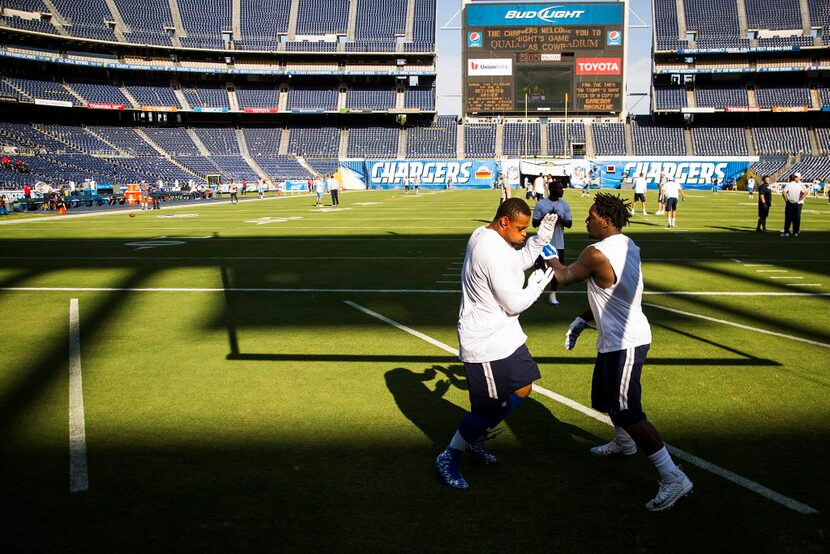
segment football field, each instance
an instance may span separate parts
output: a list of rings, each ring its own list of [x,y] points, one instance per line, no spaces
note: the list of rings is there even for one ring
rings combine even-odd
[[[342,193],[340,207],[316,209],[310,196],[164,206],[161,211],[119,211],[52,217],[35,214],[0,218],[0,369],[0,436],[5,513],[1,536],[5,551],[404,552],[708,551],[826,552],[828,548],[830,417],[830,207],[824,198],[806,200],[800,237],[779,238],[784,202],[776,196],[766,234],[755,233],[756,204],[742,193],[689,192],[679,207],[676,229],[666,229],[664,216],[636,214],[626,231],[641,248],[645,281],[644,308],[655,335],[642,377],[644,408],[696,488],[667,513],[648,513],[643,506],[657,492],[656,471],[644,455],[600,460],[587,452],[614,433],[605,418],[589,409],[595,332],[587,330],[571,352],[563,348],[566,326],[587,307],[584,284],[561,291],[557,308],[540,301],[520,317],[543,376],[530,400],[506,421],[504,432],[487,446],[500,461],[483,467],[466,457],[462,469],[471,489],[449,490],[432,466],[468,407],[464,370],[455,355],[460,270],[469,234],[492,219],[500,197],[497,191],[379,192]],[[565,233],[568,260],[591,242],[583,224],[591,199],[569,189],[575,225]]]

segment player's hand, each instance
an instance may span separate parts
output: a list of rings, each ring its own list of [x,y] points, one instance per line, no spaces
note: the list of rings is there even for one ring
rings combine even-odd
[[[541,257],[545,260],[549,260],[553,258],[558,258],[558,254],[557,249],[550,245],[551,244],[546,244],[542,249],[541,254],[540,252]]]
[[[558,215],[554,213],[548,213],[542,220],[539,226],[537,233],[538,240],[547,245],[552,240],[555,226],[558,220]]]
[[[545,269],[537,269],[528,277],[528,287],[535,287],[540,294],[553,279],[554,273],[552,268],[548,267]]]
[[[576,317],[574,321],[570,325],[566,334],[565,341],[565,348],[569,350],[573,349],[581,333],[584,329],[589,327],[589,324],[582,317]]]

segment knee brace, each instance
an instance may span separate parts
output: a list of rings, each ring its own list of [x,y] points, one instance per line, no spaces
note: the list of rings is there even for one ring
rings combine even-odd
[[[623,428],[640,422],[646,419],[646,416],[644,412],[640,410],[628,410],[621,410],[623,411],[608,413],[615,426],[623,427]]]

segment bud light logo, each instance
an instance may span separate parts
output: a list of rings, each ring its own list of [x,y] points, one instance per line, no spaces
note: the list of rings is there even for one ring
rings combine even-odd
[[[482,47],[482,34],[479,32],[469,32],[468,35],[468,47]]]
[[[538,19],[550,23],[558,23],[564,20],[569,20],[580,19],[586,12],[586,10],[576,10],[560,9],[565,6],[550,6],[537,10],[508,10],[503,18],[508,19]]]
[[[576,75],[621,75],[621,58],[576,58]]]
[[[607,34],[607,46],[621,46],[622,38],[620,31],[609,31]]]

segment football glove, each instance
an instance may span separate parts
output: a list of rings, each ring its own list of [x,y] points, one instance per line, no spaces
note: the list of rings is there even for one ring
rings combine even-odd
[[[541,241],[544,244],[548,244],[552,240],[555,227],[558,220],[558,215],[554,213],[549,213],[541,220],[537,233],[537,240]]]
[[[538,291],[537,295],[541,293],[553,278],[554,272],[552,268],[549,267],[545,269],[536,269],[528,278],[528,288],[533,287]]]
[[[558,253],[556,249],[552,246],[548,244],[543,247],[540,255],[544,260],[548,260],[554,258],[558,258]]]
[[[580,317],[576,317],[569,327],[565,337],[565,346],[566,350],[570,350],[574,348],[578,338],[584,329],[590,327],[589,323]]]

